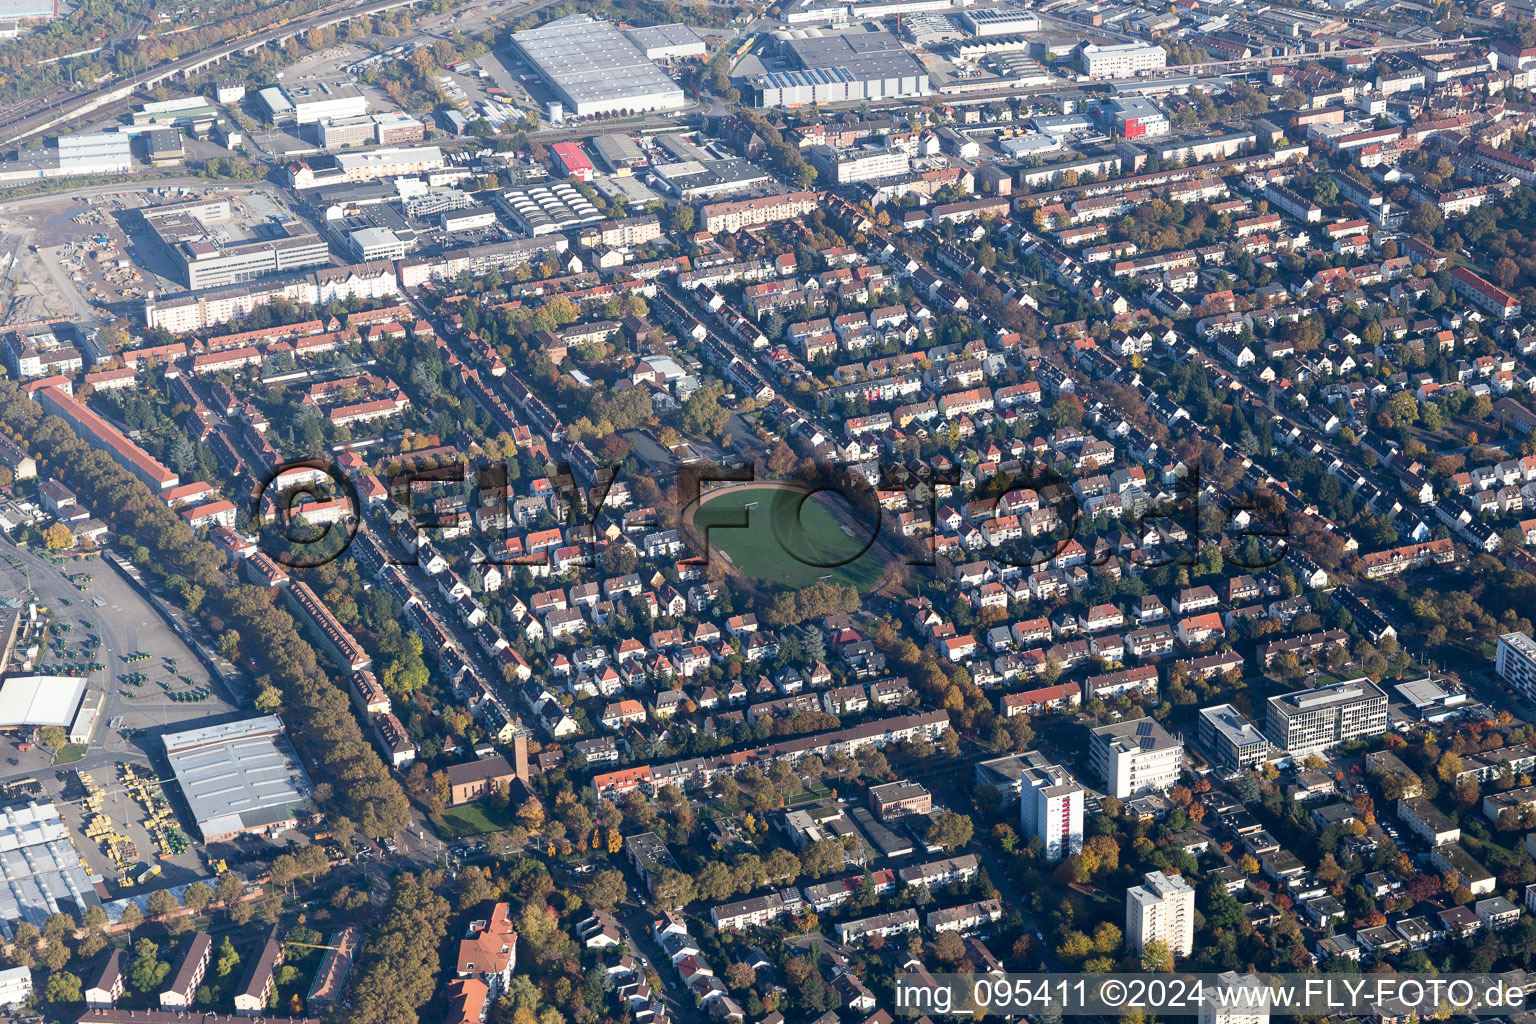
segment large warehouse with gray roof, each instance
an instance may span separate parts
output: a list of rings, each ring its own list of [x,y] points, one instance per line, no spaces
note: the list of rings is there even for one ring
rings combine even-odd
[[[633,112],[678,109],[685,105],[682,88],[650,61],[636,44],[610,22],[575,13],[534,29],[512,34],[512,48],[534,67],[561,101],[567,114],[581,117],[625,111]]]
[[[825,31],[813,28],[776,32],[780,53],[799,70],[776,71],[751,79],[757,105],[768,107],[796,107],[813,103],[831,103],[926,95],[932,91],[927,71],[893,34],[883,29],[853,29],[846,31]]]
[[[219,842],[245,832],[265,832],[272,834],[291,826],[313,809],[313,787],[284,736],[282,721],[276,716],[263,717],[202,727],[162,736],[166,757],[188,803],[204,842]]]

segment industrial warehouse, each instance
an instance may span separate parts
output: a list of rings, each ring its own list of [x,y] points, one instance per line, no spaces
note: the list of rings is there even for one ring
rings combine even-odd
[[[534,67],[564,104],[563,114],[581,117],[612,113],[679,109],[685,105],[683,90],[611,23],[576,13],[535,29],[511,35],[512,48]]]
[[[781,55],[801,69],[773,72],[754,78],[751,83],[759,107],[795,107],[816,103],[830,103],[928,95],[932,91],[928,73],[892,33],[883,29],[856,29],[844,32],[829,32],[812,28],[775,33]]]
[[[0,810],[0,933],[12,940],[16,923],[25,920],[41,929],[51,915],[63,910],[78,912],[100,901],[94,885],[85,868],[54,803],[31,803]]]
[[[275,716],[267,716],[168,734],[162,737],[166,755],[205,842],[223,841],[248,831],[273,834],[296,824],[311,808],[312,786],[283,734],[282,720]]]

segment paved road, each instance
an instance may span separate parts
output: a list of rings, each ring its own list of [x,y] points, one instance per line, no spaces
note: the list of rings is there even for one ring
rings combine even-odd
[[[696,1024],[710,1020],[707,1015],[695,1006],[666,955],[651,933],[651,923],[655,912],[634,904],[626,904],[616,909],[615,916],[620,923],[632,953],[644,954],[636,958],[647,960],[661,981],[661,987],[656,994],[660,996],[674,1019]],[[636,877],[630,877],[631,892],[644,891]],[[726,964],[711,964],[712,968],[721,972],[725,971]]]

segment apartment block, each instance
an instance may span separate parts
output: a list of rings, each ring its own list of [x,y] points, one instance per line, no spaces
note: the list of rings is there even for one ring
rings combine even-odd
[[[1169,875],[1158,872],[1149,872],[1143,877],[1143,884],[1127,891],[1127,913],[1126,938],[1130,947],[1141,953],[1152,942],[1161,942],[1175,958],[1192,953],[1195,909],[1195,891],[1179,874]]]
[[[1020,778],[1021,830],[1026,837],[1038,837],[1044,846],[1045,857],[1051,861],[1058,861],[1082,849],[1085,790],[1065,768],[1050,763],[1037,752],[1031,751],[1019,756],[1022,763]]]
[[[1528,697],[1536,696],[1536,641],[1522,633],[1512,632],[1500,637],[1496,650],[1495,666],[1498,676],[1504,681],[1515,687]]]

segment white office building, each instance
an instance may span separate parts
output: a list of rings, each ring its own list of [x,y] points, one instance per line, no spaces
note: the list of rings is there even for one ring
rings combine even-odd
[[[1124,799],[1151,792],[1165,792],[1176,783],[1183,766],[1183,743],[1150,717],[1109,724],[1092,730],[1090,737],[1090,760],[1110,795]]]
[[[1375,736],[1386,732],[1388,724],[1388,703],[1386,695],[1365,677],[1268,698],[1265,731],[1270,740],[1297,759],[1325,751],[1354,738]]]
[[[1160,872],[1148,872],[1143,879],[1143,884],[1128,890],[1126,936],[1130,948],[1141,954],[1151,942],[1161,942],[1175,958],[1192,953],[1195,910],[1195,891],[1179,874],[1167,875]]]
[[[1262,763],[1270,757],[1272,747],[1267,737],[1229,703],[1202,709],[1199,713],[1199,730],[1200,742],[1217,766],[1229,770],[1248,769]]]
[[[1091,78],[1104,79],[1133,77],[1142,71],[1159,70],[1165,68],[1167,63],[1167,51],[1160,46],[1152,44],[1134,42],[1125,44],[1103,45],[1092,43],[1084,44],[1079,51],[1079,58],[1084,74]]]
[[[810,161],[817,170],[821,180],[829,184],[848,184],[905,174],[910,170],[910,156],[903,151],[889,148],[869,148],[840,150],[827,146],[814,146],[810,153]]]
[[[367,98],[354,83],[344,80],[316,80],[304,82],[291,82],[258,90],[258,98],[269,119],[275,123],[291,121],[301,125],[317,123],[328,120],[344,120],[366,116],[369,107]]]
[[[1022,769],[1020,777],[1021,829],[1025,837],[1038,837],[1042,841],[1047,861],[1058,861],[1083,848],[1083,815],[1085,791],[1063,767],[1049,763],[1039,752],[1030,751],[1020,755]]]

